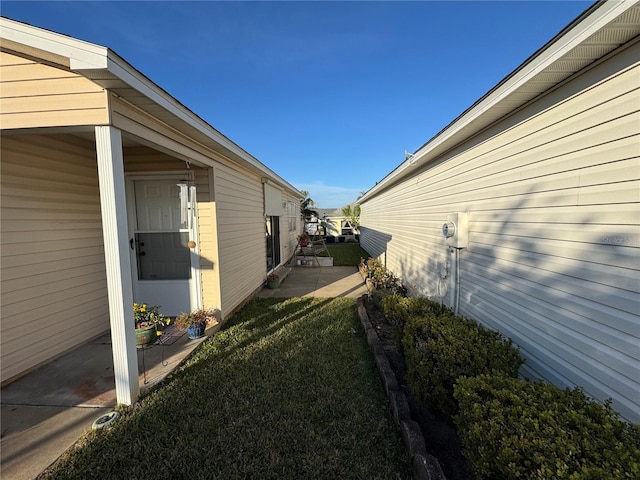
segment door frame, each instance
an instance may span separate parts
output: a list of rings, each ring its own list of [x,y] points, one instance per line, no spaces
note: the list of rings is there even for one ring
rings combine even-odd
[[[136,211],[134,181],[139,180],[174,180],[178,183],[185,180],[190,184],[190,188],[195,188],[195,177],[192,171],[165,171],[161,172],[125,173],[125,181],[127,212],[128,234],[130,239],[135,236],[135,221],[137,217]],[[202,295],[200,273],[199,236],[198,227],[197,190],[193,192],[194,201],[191,206],[193,223],[189,229],[189,236],[196,244],[194,248],[190,248],[191,278],[189,282],[189,297],[190,311],[202,308]],[[138,271],[136,251],[128,246],[131,272],[132,290],[134,303],[139,294],[138,287]]]
[[[282,263],[282,249],[280,221],[281,216],[277,215],[265,215],[265,225],[268,221],[271,229],[271,234],[267,235],[267,239],[270,243],[271,247],[272,269],[269,269],[267,264],[267,269],[268,273],[274,272]],[[278,230],[276,235],[274,235],[274,226],[272,220],[273,217],[278,218],[277,225],[278,223]],[[277,240],[277,258],[278,262],[276,265],[275,258],[275,240]],[[267,263],[268,261],[268,254],[269,250],[267,247]]]

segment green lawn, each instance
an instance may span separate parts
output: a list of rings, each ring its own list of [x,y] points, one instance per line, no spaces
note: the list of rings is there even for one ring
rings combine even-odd
[[[359,243],[334,243],[332,244],[327,244],[327,247],[334,260],[334,266],[357,266],[362,258],[366,259],[369,255],[360,245]]]
[[[400,437],[388,412],[387,402],[358,319],[355,301],[351,299],[254,299],[239,312],[182,367],[134,408],[124,409],[124,417],[108,431],[87,434],[82,445],[57,465],[45,478],[76,479],[94,478],[213,479],[411,479],[411,471]]]

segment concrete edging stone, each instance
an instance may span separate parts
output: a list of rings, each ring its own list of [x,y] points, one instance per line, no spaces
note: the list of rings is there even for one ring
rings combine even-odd
[[[400,430],[407,453],[411,461],[412,471],[414,480],[447,480],[437,459],[426,452],[425,441],[418,423],[412,420],[408,401],[405,394],[400,391],[398,382],[377,334],[370,321],[365,306],[365,295],[357,300],[358,315],[366,335],[367,341],[374,355],[375,362],[390,403],[390,408],[395,422]]]

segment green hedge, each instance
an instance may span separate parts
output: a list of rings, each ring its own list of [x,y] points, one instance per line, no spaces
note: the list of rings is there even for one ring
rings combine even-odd
[[[382,298],[381,305],[383,312],[393,327],[403,330],[407,319],[412,316],[423,316],[429,313],[437,315],[451,314],[452,312],[448,307],[423,297],[414,297],[410,298],[397,295],[392,295]]]
[[[461,408],[454,421],[464,446],[465,453],[479,478],[522,479],[640,479],[640,427],[620,421],[608,403],[604,405],[588,399],[580,389],[564,390],[547,383],[538,382],[534,383],[501,376],[484,375],[474,378],[460,378],[453,392]]]
[[[428,406],[450,419],[457,411],[457,404],[453,396],[454,385],[459,376],[476,376],[484,373],[501,372],[508,376],[516,377],[523,362],[518,350],[512,347],[512,342],[497,332],[483,327],[476,322],[462,317],[457,317],[448,311],[440,315],[430,312],[422,316],[408,316],[403,333],[403,346],[408,370],[407,375],[408,382],[415,396]]]

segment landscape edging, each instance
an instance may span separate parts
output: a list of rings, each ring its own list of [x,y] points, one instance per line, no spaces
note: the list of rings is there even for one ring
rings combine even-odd
[[[376,365],[386,393],[390,403],[390,408],[395,422],[401,433],[406,450],[412,465],[413,480],[447,480],[437,459],[426,452],[425,441],[421,430],[416,422],[411,417],[409,404],[405,394],[401,391],[396,377],[384,352],[377,333],[370,322],[365,305],[365,296],[360,296],[357,302],[358,315],[366,336],[369,345],[374,355]]]

